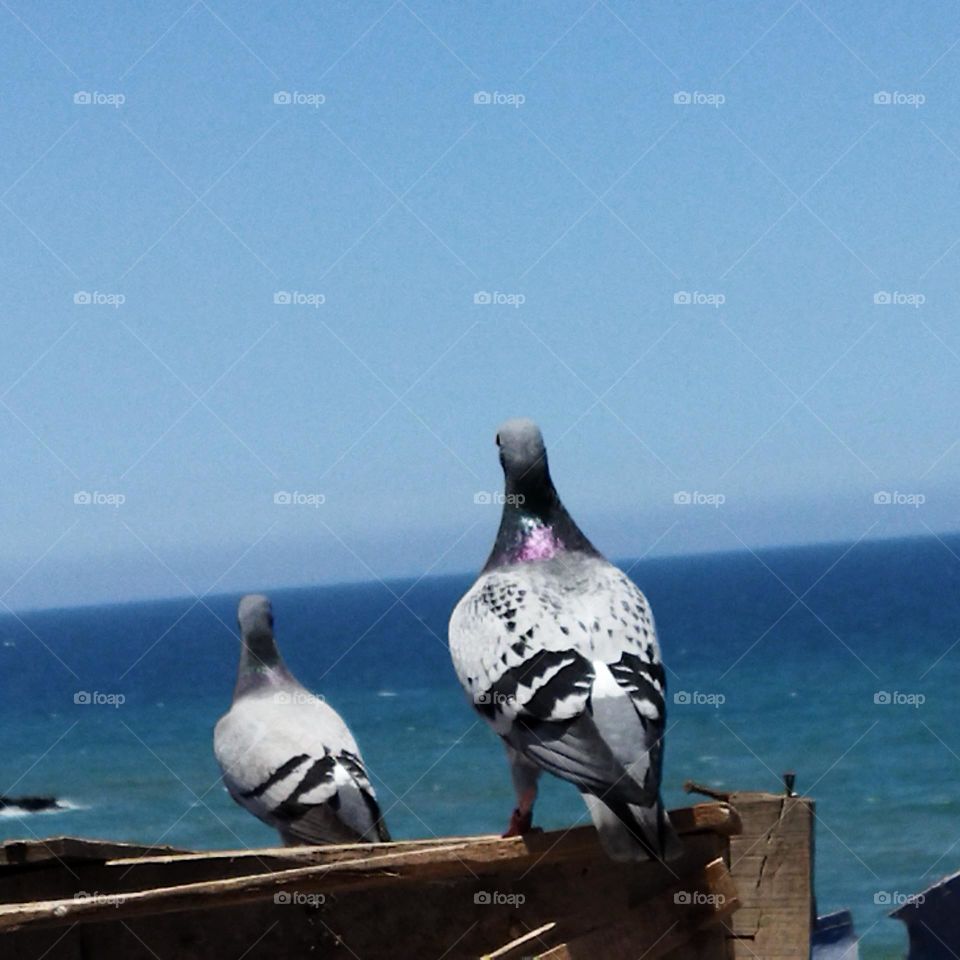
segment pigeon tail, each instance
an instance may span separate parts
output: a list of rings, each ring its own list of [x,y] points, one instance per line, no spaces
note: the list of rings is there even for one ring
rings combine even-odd
[[[608,856],[615,861],[628,862],[655,860],[666,862],[677,859],[683,852],[683,847],[659,799],[654,806],[648,806],[604,801],[592,795],[584,793],[584,798],[598,833],[600,841]]]

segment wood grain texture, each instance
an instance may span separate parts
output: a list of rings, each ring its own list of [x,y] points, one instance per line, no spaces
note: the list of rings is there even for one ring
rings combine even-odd
[[[72,960],[90,956],[124,956],[126,960],[155,960],[155,956],[199,960],[244,955],[245,960],[282,960],[309,955],[320,960],[354,960],[358,956],[474,958],[492,954],[501,960],[535,956],[566,943],[570,956],[606,955],[598,944],[609,927],[611,942],[650,935],[649,903],[667,898],[666,891],[698,888],[708,864],[725,864],[731,836],[742,826],[730,804],[701,804],[671,814],[684,842],[684,856],[667,867],[658,863],[616,864],[605,857],[592,826],[532,835],[524,838],[474,837],[368,845],[186,853],[108,845],[70,863],[43,856],[0,870],[0,955]],[[695,940],[708,916],[667,901],[656,915],[679,910],[685,935],[667,934],[664,951]],[[706,960],[727,960],[710,953]]]
[[[741,908],[731,921],[735,956],[739,960],[808,960],[814,909],[813,870],[813,841],[814,803],[808,798],[758,793],[730,793],[729,800],[739,812],[743,831],[730,840],[730,869],[740,894]]]

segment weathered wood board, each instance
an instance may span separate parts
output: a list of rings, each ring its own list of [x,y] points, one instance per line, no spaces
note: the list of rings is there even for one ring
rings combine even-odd
[[[474,837],[377,845],[192,853],[104,845],[98,854],[67,839],[47,842],[47,853],[19,849],[20,864],[0,860],[0,956],[70,960],[121,955],[127,960],[236,958],[280,960],[310,956],[325,960],[420,957],[573,958],[667,957],[673,960],[732,960],[738,940],[753,945],[750,957],[799,956],[797,950],[766,954],[761,924],[750,922],[730,933],[727,926],[741,902],[774,921],[795,913],[775,904],[779,881],[793,869],[776,858],[791,855],[791,821],[769,795],[744,794],[741,810],[724,803],[702,804],[671,813],[685,844],[684,858],[670,864],[615,864],[604,856],[591,826],[516,838]],[[751,861],[756,852],[736,834],[742,829],[767,850],[767,864]],[[738,872],[758,884],[746,897],[738,896]],[[802,936],[794,924],[787,935]]]
[[[729,801],[739,812],[744,830],[730,842],[730,871],[739,892],[741,906],[731,921],[736,960],[808,960],[814,915],[813,850],[814,804],[809,798],[761,793],[729,793]]]

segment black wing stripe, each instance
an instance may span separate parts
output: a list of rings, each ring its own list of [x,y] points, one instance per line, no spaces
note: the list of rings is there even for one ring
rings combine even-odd
[[[328,754],[313,763],[292,793],[273,811],[273,815],[281,819],[296,819],[305,814],[313,805],[300,802],[299,798],[322,784],[333,780],[333,772],[337,762],[334,757]],[[338,804],[336,793],[330,801],[335,809]]]
[[[256,787],[241,794],[244,799],[256,799],[272,787],[287,777],[304,762],[310,759],[308,754],[301,754],[287,761],[276,770],[264,781]]]
[[[616,681],[627,693],[633,701],[643,700],[652,703],[661,719],[665,717],[665,703],[662,691],[665,691],[665,672],[660,664],[645,661],[635,654],[625,652],[618,662],[609,667]]]
[[[525,714],[546,720],[554,718],[556,705],[567,697],[574,695],[585,697],[589,694],[595,675],[592,663],[573,649],[561,651],[541,650],[516,666],[509,669],[483,693],[476,700],[476,708],[486,717],[492,720],[498,708],[509,703],[516,703]],[[517,693],[521,687],[529,689],[539,687],[528,699],[521,700]],[[544,677],[549,677],[540,687]]]

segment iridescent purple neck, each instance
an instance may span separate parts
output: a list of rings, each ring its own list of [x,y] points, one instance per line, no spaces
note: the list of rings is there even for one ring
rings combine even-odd
[[[551,559],[565,549],[563,541],[557,536],[551,527],[540,523],[532,518],[523,518],[520,541],[514,553],[514,562],[523,563]]]
[[[484,567],[484,572],[498,567],[549,560],[565,552],[575,551],[592,555],[599,554],[579,529],[562,504],[551,481],[545,464],[537,471],[531,471],[517,479],[508,473],[503,513],[493,549]]]

